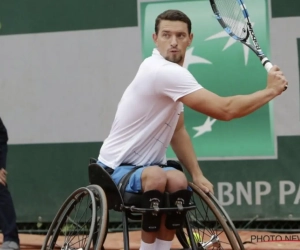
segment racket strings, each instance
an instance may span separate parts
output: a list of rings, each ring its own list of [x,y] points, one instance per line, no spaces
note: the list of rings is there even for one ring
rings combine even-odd
[[[241,7],[238,2],[237,0],[215,0],[215,4],[218,10],[220,16],[223,20],[228,28],[230,28],[231,32],[236,36],[242,39],[246,38],[247,34],[246,29],[247,31],[247,25]]]

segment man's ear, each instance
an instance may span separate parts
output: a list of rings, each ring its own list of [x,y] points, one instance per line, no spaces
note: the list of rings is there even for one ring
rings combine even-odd
[[[189,37],[190,37],[189,46],[192,44],[193,38],[194,36],[192,32]]]
[[[155,44],[157,45],[157,34],[155,33],[153,33],[152,37]]]

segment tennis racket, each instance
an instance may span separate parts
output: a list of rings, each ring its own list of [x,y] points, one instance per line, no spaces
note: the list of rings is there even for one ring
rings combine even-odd
[[[225,31],[234,39],[242,43],[247,46],[257,55],[265,69],[268,71],[274,66],[272,64],[263,52],[259,45],[253,29],[253,27],[250,21],[249,14],[243,1],[241,0],[210,0],[211,7],[218,21]],[[249,37],[251,38],[253,45],[249,43]]]

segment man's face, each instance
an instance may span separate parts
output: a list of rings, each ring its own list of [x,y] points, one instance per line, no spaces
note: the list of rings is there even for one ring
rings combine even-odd
[[[186,50],[192,41],[193,37],[193,34],[188,35],[188,28],[187,24],[181,21],[177,21],[161,20],[159,25],[158,34],[153,34],[153,39],[160,54],[167,60],[178,64],[182,66],[183,64]]]

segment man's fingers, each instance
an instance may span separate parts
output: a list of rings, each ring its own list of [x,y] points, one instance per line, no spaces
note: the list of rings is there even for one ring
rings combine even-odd
[[[202,184],[201,183],[200,188],[203,192],[207,193],[212,190],[209,189],[209,188]]]
[[[210,187],[209,190],[212,194],[214,194],[213,187]]]
[[[2,173],[6,175],[7,175],[7,171],[3,168],[0,170],[1,172]]]
[[[0,184],[3,184],[1,185],[6,186],[6,181],[1,178],[0,179]]]
[[[280,71],[280,69],[277,65],[273,65],[273,66],[270,71]]]
[[[1,169],[0,172],[0,183],[5,186],[6,184],[6,177],[7,173],[5,169]]]

